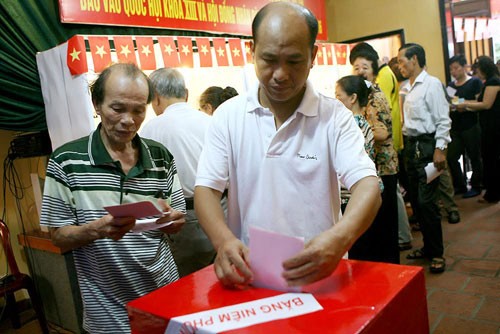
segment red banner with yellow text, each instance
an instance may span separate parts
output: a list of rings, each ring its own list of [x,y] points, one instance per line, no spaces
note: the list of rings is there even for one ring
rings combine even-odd
[[[181,30],[202,31],[240,35],[251,36],[251,23],[257,11],[272,0],[213,0],[209,1],[201,0],[59,0],[59,5],[61,22],[70,23],[97,24],[123,26],[135,26]],[[300,3],[311,10],[319,21],[319,29],[318,40],[327,40],[325,0],[290,0],[290,2]]]

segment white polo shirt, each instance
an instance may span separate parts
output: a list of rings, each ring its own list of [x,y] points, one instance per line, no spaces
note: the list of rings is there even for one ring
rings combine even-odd
[[[180,102],[168,106],[161,115],[152,119],[141,127],[140,134],[142,137],[152,139],[161,143],[167,148],[174,157],[181,185],[185,198],[192,198],[193,196],[198,161],[203,145],[205,134],[212,117],[203,112],[195,109],[185,102]]]
[[[331,227],[340,219],[340,194],[339,179],[348,189],[365,176],[377,176],[375,166],[364,150],[364,138],[350,111],[338,100],[321,95],[308,82],[302,103],[287,121],[276,131],[273,113],[258,102],[258,84],[247,93],[233,98],[222,104],[214,115],[206,136],[205,144],[199,161],[196,185],[223,191],[229,180],[228,225],[235,235],[248,245],[248,226],[252,225],[291,236],[300,236],[308,240]]]

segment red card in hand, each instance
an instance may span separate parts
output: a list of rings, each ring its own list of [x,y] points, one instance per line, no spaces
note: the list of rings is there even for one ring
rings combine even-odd
[[[140,202],[123,204],[121,205],[103,207],[113,216],[116,217],[134,217],[137,219],[145,217],[161,215],[162,213],[152,202],[146,201],[142,201]]]

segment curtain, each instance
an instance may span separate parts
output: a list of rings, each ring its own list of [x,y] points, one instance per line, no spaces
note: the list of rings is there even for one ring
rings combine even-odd
[[[182,31],[132,27],[113,27],[93,25],[71,24],[64,24],[60,22],[58,0],[0,0],[0,7],[0,78],[0,129],[19,131],[39,131],[47,129],[47,125],[39,75],[36,62],[36,53],[47,50],[67,41],[72,36],[78,34],[101,35],[166,35],[189,36],[212,36],[204,32]]]

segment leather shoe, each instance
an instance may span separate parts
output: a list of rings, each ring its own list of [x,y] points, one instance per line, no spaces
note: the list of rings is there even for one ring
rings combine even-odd
[[[473,188],[470,189],[470,190],[463,194],[462,198],[469,198],[477,196],[481,194],[481,191],[477,189]]]
[[[460,222],[460,216],[458,211],[451,211],[448,216],[448,222],[451,224],[456,224]]]

